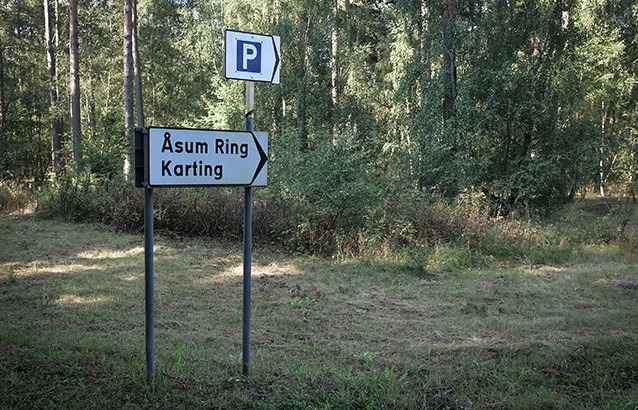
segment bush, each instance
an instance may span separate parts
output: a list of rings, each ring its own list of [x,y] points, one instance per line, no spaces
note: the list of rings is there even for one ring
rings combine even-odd
[[[32,195],[29,189],[25,186],[16,182],[0,181],[0,212],[7,213],[26,208],[30,203]]]
[[[374,224],[381,207],[383,195],[380,191],[382,180],[375,170],[373,157],[362,142],[356,140],[353,135],[346,133],[338,135],[338,143],[334,144],[331,137],[327,136],[312,149],[299,154],[289,151],[279,153],[279,159],[272,164],[275,176],[275,182],[269,190],[267,199],[272,202],[270,207],[275,209],[280,221],[273,221],[270,231],[291,248],[306,252],[333,253],[345,248],[356,248],[361,234],[370,224]]]
[[[425,195],[401,195],[397,193],[383,193],[373,179],[365,174],[366,165],[354,154],[351,161],[335,161],[331,146],[322,151],[300,157],[295,177],[270,189],[256,189],[253,204],[253,230],[256,241],[277,243],[295,251],[400,260],[410,265],[431,270],[457,270],[502,260],[523,259],[541,262],[559,262],[572,252],[569,243],[554,229],[512,218],[490,216],[490,202],[481,194],[461,195],[452,203]],[[43,217],[59,217],[70,220],[100,222],[121,230],[141,232],[143,227],[143,191],[122,180],[96,178],[90,174],[77,179],[65,178],[55,184],[40,197],[37,210]],[[243,229],[243,191],[235,188],[172,188],[154,190],[154,225],[157,232],[188,236],[223,237],[241,240]]]
[[[143,227],[143,196],[141,191],[120,179],[109,180],[97,178],[91,174],[86,174],[78,178],[67,176],[52,184],[39,198],[36,211],[41,216],[46,218],[56,217],[72,221],[95,222],[103,223],[127,231],[137,231]]]
[[[377,227],[377,232],[396,248],[404,250],[394,253],[403,255],[403,260],[410,264],[433,270],[456,270],[478,265],[490,264],[495,261],[503,261],[517,259],[527,259],[545,263],[565,260],[571,253],[573,245],[554,228],[542,226],[531,221],[522,221],[512,217],[492,216],[490,212],[490,204],[482,194],[468,194],[459,196],[452,205],[444,200],[425,196],[403,197],[398,200],[387,201],[384,211],[385,217]],[[368,233],[367,237],[372,238],[376,236]]]
[[[98,131],[96,135],[90,136],[84,139],[82,149],[84,154],[81,165],[90,169],[92,174],[99,178],[118,178],[121,174],[124,162],[125,146],[125,130],[121,122],[120,113],[108,112],[102,116],[98,116]]]
[[[144,191],[121,179],[100,179],[89,173],[79,178],[66,177],[55,183],[39,198],[37,212],[42,217],[56,217],[74,221],[97,222],[106,224],[120,230],[142,232],[144,223]],[[199,188],[154,189],[154,227],[156,231],[188,236],[227,236],[240,238],[243,230],[243,196],[238,189],[219,188],[215,189]],[[269,228],[265,226],[260,217],[268,214],[264,201],[256,197],[253,212],[255,221],[253,230],[257,234],[269,233]],[[271,221],[272,217],[264,220]]]

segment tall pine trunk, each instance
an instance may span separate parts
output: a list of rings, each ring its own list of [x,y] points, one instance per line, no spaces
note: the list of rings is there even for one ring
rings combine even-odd
[[[431,21],[430,0],[422,0],[421,5],[421,23],[420,46],[421,76],[420,82],[421,94],[421,106],[425,109],[429,99],[428,96],[430,89],[432,78],[431,53]],[[422,133],[419,138],[419,143],[420,147],[419,154],[419,162],[425,161],[427,156],[426,147],[426,136]],[[426,187],[426,182],[423,173],[419,173],[418,182],[418,187],[420,191],[424,191]]]
[[[59,12],[59,0],[55,0],[54,3],[54,28],[53,32],[54,38],[54,44],[55,50],[60,50],[60,46],[59,25],[60,21]],[[60,97],[60,84],[61,84],[59,64],[60,64],[60,60],[56,58],[55,63],[55,69],[56,73],[55,82],[55,93],[59,105]],[[60,144],[62,148],[64,144],[64,118],[62,115],[62,111],[58,105],[60,115],[58,117],[58,128],[57,132],[60,136],[61,139]],[[61,167],[63,164],[65,158],[61,157]]]
[[[601,196],[605,196],[604,182],[605,182],[604,168],[605,148],[606,119],[607,114],[605,101],[601,101],[601,109],[602,113],[601,120],[601,138],[599,150],[600,154],[599,169],[599,191]]]
[[[443,79],[444,91],[443,112],[444,120],[448,120],[454,115],[455,105],[456,71],[454,42],[455,44],[455,15],[454,0],[445,0],[443,12],[443,28],[444,32],[443,51]]]
[[[6,109],[4,87],[4,46],[2,40],[2,33],[0,30],[0,134],[1,139],[0,144],[4,144],[4,136],[3,132],[4,128],[4,124],[6,116]],[[5,152],[4,150],[1,152]]]
[[[5,118],[6,107],[4,95],[4,46],[2,40],[2,32],[0,29],[0,153],[6,153],[6,138],[4,129],[5,129]],[[5,165],[1,159],[3,158],[3,155],[0,155],[0,169],[5,169]]]
[[[569,0],[562,0],[562,10],[561,14],[562,28],[563,30],[567,30],[569,28],[571,15],[570,14],[570,5],[568,1]]]
[[[135,85],[135,99],[137,115],[137,126],[143,127],[145,124],[143,108],[142,89],[141,72],[138,42],[138,27],[137,4],[137,0],[132,0],[133,13],[132,14],[132,45]]]
[[[336,128],[336,115],[338,104],[338,88],[337,88],[338,72],[338,0],[333,0],[333,21],[331,33],[331,96],[334,116],[333,119],[333,141],[336,145],[336,136],[334,132]]]
[[[51,24],[51,14],[49,4],[49,0],[44,0],[45,34],[45,38],[47,50],[47,62],[49,77],[49,84],[51,111],[52,139],[52,160],[55,175],[59,177],[61,173],[60,159],[61,143],[62,137],[60,123],[58,105],[57,84],[56,62],[55,49],[53,43],[53,34]]]
[[[78,29],[78,19],[77,14],[78,0],[69,0],[70,31],[70,71],[71,117],[71,127],[73,142],[73,159],[74,171],[77,176],[82,172],[81,165],[82,156],[81,141],[81,134],[80,93],[79,64]]]
[[[124,176],[128,181],[132,181],[134,174],[134,101],[133,78],[132,34],[132,11],[131,2],[134,0],[124,0],[124,37],[123,58],[124,90],[123,88],[124,98],[124,114],[125,136],[125,149]]]
[[[309,15],[302,15],[297,20],[298,24],[306,23],[305,32],[302,38],[298,45],[299,57],[298,64],[296,68],[297,78],[297,94],[296,103],[298,135],[298,153],[305,152],[309,149],[307,125],[307,102],[306,98],[307,94],[307,85],[310,68],[308,53],[309,46],[308,41],[309,34],[311,30],[311,19]]]

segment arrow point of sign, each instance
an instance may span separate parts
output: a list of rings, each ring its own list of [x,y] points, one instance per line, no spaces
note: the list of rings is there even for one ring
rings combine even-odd
[[[249,185],[252,185],[262,170],[265,165],[266,165],[268,158],[264,150],[261,146],[257,138],[254,133],[251,132],[252,135],[256,146],[260,156],[260,161],[258,165],[254,175]]]
[[[280,61],[280,58],[278,49],[276,41],[274,36],[271,36],[271,40],[272,40],[275,57],[275,70],[277,69]]]
[[[278,84],[279,80],[278,75],[275,79],[277,73],[279,69],[280,60],[280,56],[278,44],[278,41],[275,40],[275,36],[270,36],[272,41],[274,53],[275,55],[275,63],[273,69],[272,77],[270,82],[273,83]]]

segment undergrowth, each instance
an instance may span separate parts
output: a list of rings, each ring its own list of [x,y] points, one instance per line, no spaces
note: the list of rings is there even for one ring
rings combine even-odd
[[[536,264],[561,263],[571,257],[583,243],[619,241],[626,247],[632,247],[630,238],[619,238],[615,230],[617,207],[611,207],[612,211],[598,216],[596,224],[592,225],[590,215],[583,215],[569,206],[562,212],[565,218],[542,223],[529,217],[523,218],[491,214],[490,203],[480,194],[459,195],[453,202],[431,197],[387,194],[386,199],[362,204],[367,214],[355,220],[318,212],[312,204],[278,195],[276,190],[258,189],[254,193],[253,216],[253,230],[256,241],[278,245],[295,252],[359,258],[392,260],[423,269],[435,271],[448,271],[513,262],[522,262]],[[87,175],[79,179],[66,178],[54,184],[39,197],[37,211],[41,217],[104,223],[116,229],[131,232],[140,232],[143,228],[143,191],[121,180],[103,180]],[[243,192],[236,188],[175,188],[154,190],[154,222],[156,231],[163,234],[195,237],[220,237],[241,241],[243,225]],[[577,233],[574,228],[581,219],[586,221]],[[588,228],[593,234],[583,234]]]
[[[28,187],[21,183],[5,181],[0,180],[0,212],[4,213],[8,213],[26,208],[32,200],[32,191]]]

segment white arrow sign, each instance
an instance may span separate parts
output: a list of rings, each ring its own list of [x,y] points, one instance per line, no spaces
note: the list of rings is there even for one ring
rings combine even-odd
[[[171,186],[267,186],[267,132],[225,131],[149,127],[147,158],[148,170],[148,185],[152,187]]]
[[[235,79],[279,84],[280,74],[280,37],[276,36],[264,35],[237,31],[225,30],[225,79]]]

